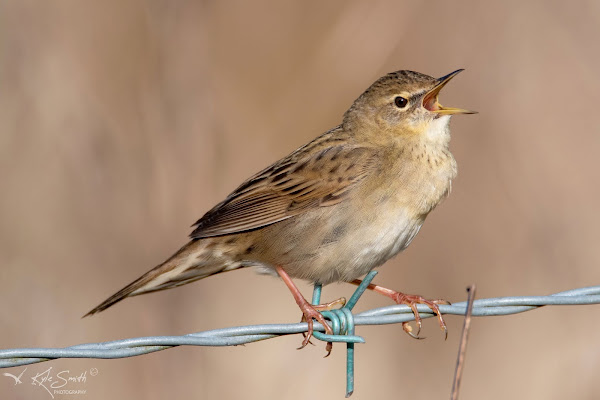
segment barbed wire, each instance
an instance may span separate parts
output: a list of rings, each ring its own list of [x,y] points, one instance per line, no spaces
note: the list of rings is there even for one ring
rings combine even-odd
[[[280,336],[307,332],[307,323],[293,323],[289,324],[269,324],[242,326],[218,329],[177,336],[153,336],[133,338],[97,343],[82,344],[63,348],[20,348],[0,350],[0,368],[14,367],[62,358],[85,358],[110,359],[131,357],[150,353],[181,345],[202,346],[233,346],[251,343]],[[549,305],[585,305],[600,304],[600,286],[576,289],[547,296],[526,296],[480,299],[474,301],[472,316],[494,316],[516,314]],[[354,315],[354,325],[380,325],[393,324],[414,320],[414,315],[407,305],[393,305],[361,312]],[[466,311],[466,301],[449,305],[439,305],[442,314],[464,315]],[[416,306],[423,319],[433,316],[430,309],[422,304]],[[315,331],[324,332],[323,326],[315,321],[314,326]]]
[[[132,338],[98,343],[90,343],[61,348],[17,348],[0,350],[0,368],[14,367],[62,358],[113,359],[138,356],[179,346],[236,346],[287,335],[307,332],[307,323],[249,325],[226,328],[194,333],[178,336],[153,336]],[[368,275],[342,310],[334,310],[323,313],[332,323],[335,335],[325,335],[323,326],[315,321],[314,326],[316,338],[325,341],[346,342],[348,349],[348,381],[347,396],[351,395],[353,388],[353,357],[354,343],[364,343],[364,338],[354,335],[354,326],[363,325],[379,325],[394,324],[414,320],[414,316],[411,309],[403,304],[377,308],[354,314],[350,311],[375,275]],[[600,304],[600,285],[570,290],[546,296],[523,296],[480,299],[473,302],[472,316],[493,316],[515,314],[550,305],[583,305]],[[467,301],[448,305],[438,305],[442,314],[465,315],[467,307]],[[433,317],[432,311],[426,305],[416,305],[422,319]],[[316,286],[313,298],[313,304],[318,304],[320,296],[321,288]]]

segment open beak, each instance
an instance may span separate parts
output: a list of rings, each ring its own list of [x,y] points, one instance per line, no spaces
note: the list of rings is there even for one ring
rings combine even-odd
[[[465,69],[459,69],[436,80],[437,82],[436,86],[425,95],[423,99],[423,107],[430,111],[438,114],[439,115],[470,114],[475,114],[478,112],[458,108],[446,107],[442,106],[438,101],[438,95],[442,88],[456,75]]]

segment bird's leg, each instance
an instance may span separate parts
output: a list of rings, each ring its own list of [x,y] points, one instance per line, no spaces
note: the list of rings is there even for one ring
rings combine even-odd
[[[308,344],[313,333],[313,318],[323,325],[327,334],[332,335],[333,331],[319,311],[305,299],[297,287],[287,273],[279,266],[275,266],[276,272],[277,272],[289,289],[301,311],[308,324],[308,331],[299,349],[303,348]],[[328,342],[326,347],[327,355],[328,356],[332,348],[332,343]]]
[[[417,325],[418,329],[416,334],[413,333],[408,321],[402,323],[403,330],[413,338],[420,339],[419,334],[421,329],[422,323],[419,313],[416,307],[417,304],[424,304],[428,306],[438,318],[441,330],[444,330],[446,340],[447,338],[447,328],[445,322],[439,309],[438,304],[451,304],[447,301],[443,300],[428,300],[418,295],[409,295],[389,289],[373,284],[369,284],[368,289],[390,298],[398,304],[404,304],[410,307],[415,317],[415,321]],[[358,286],[362,281],[358,279],[349,282]]]

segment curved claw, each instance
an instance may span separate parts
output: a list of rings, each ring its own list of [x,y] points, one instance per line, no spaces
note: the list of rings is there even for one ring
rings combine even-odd
[[[437,317],[440,325],[441,330],[444,331],[445,336],[445,340],[447,340],[448,334],[447,327],[438,306],[438,304],[449,304],[449,302],[442,300],[428,301],[426,300],[422,303],[424,304],[431,308],[434,313]]]
[[[408,304],[414,314],[415,320],[416,325],[417,323],[418,329],[415,335],[410,335],[415,338],[419,338],[419,335],[422,328],[422,320],[416,307],[417,303],[413,302],[411,302]]]
[[[402,323],[402,327],[405,332],[410,336],[415,339],[420,340],[425,339],[425,337],[422,337],[418,336],[420,332],[420,328],[419,330],[417,333],[417,334],[412,333],[412,326],[408,323],[411,321],[406,321]]]
[[[330,356],[332,349],[332,342],[327,342],[326,347],[327,354],[322,358],[326,358]]]
[[[297,348],[297,350],[303,349],[308,343],[312,343],[310,341],[310,337],[312,336],[313,328],[313,323],[312,319],[308,319],[310,320],[307,320],[308,326],[308,333],[304,335],[304,338],[302,342],[300,347]]]
[[[307,322],[306,319],[306,318],[303,314],[300,321],[301,322]],[[303,340],[307,337],[307,336],[306,332],[302,332]],[[309,340],[308,343],[309,344],[313,346],[315,345]],[[298,350],[304,347],[304,346],[297,348]]]
[[[308,329],[300,347],[297,349],[302,349],[309,343],[314,331],[313,326],[313,319],[316,320],[323,325],[327,334],[333,335],[333,330],[326,321],[322,314],[316,310],[313,306],[307,302],[301,305],[301,309],[303,314],[302,318],[306,321],[308,325]],[[331,352],[332,348],[332,342],[327,342],[326,349],[327,353],[325,357],[329,356]]]
[[[447,340],[448,334],[447,328],[438,305],[439,304],[450,304],[448,301],[439,299],[437,300],[429,300],[417,295],[404,295],[406,294],[396,292],[393,296],[393,299],[399,304],[404,304],[410,307],[415,317],[415,322],[417,323],[418,329],[416,335],[412,333],[412,329],[408,330],[407,331],[405,323],[403,323],[403,328],[412,338],[420,338],[419,336],[422,324],[420,316],[416,306],[418,304],[423,304],[429,307],[437,317],[441,330],[444,331],[445,336],[445,340]]]

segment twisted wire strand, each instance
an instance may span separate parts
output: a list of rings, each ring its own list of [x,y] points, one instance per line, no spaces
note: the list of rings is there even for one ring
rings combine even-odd
[[[131,338],[106,342],[82,344],[63,348],[25,348],[0,350],[0,369],[36,363],[61,358],[76,358],[109,359],[131,357],[163,350],[181,345],[198,346],[232,346],[255,342],[285,335],[307,332],[307,322],[287,324],[268,324],[232,327],[201,332],[178,336],[155,336]],[[474,300],[472,316],[490,316],[516,314],[549,305],[583,305],[600,304],[600,285],[566,291],[546,296],[526,296],[494,298]],[[353,315],[354,325],[379,325],[399,323],[415,319],[408,305],[394,305],[361,312]],[[461,302],[450,305],[439,305],[440,311],[444,314],[465,315],[467,302]],[[434,316],[426,305],[418,305],[417,308],[422,318],[428,318]],[[315,331],[324,332],[323,326],[315,321],[314,326]],[[360,342],[355,339],[346,341]]]

